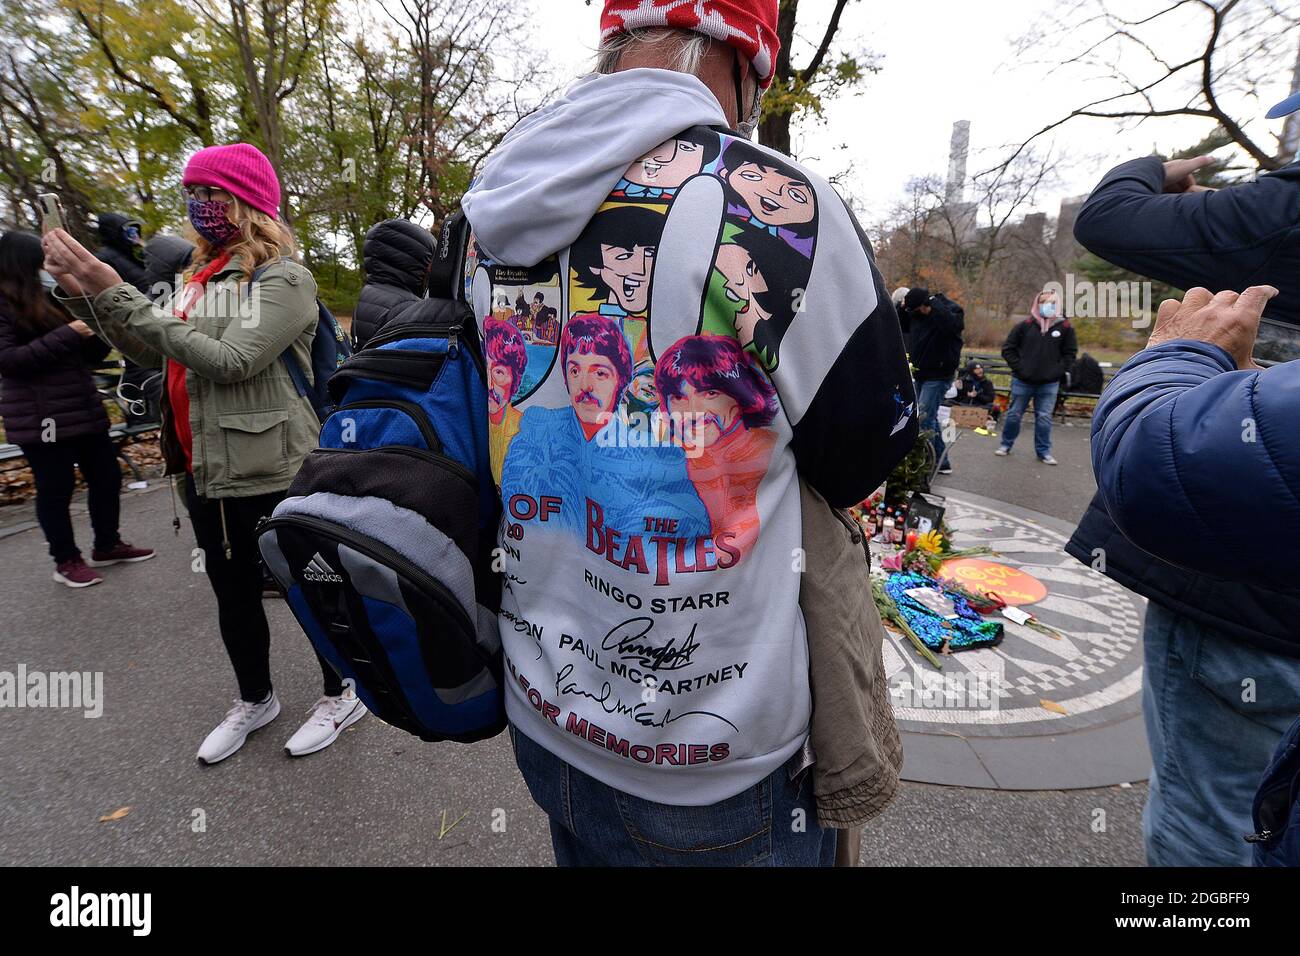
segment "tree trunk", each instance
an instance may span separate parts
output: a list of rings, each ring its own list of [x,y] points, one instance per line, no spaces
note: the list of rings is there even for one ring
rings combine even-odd
[[[797,12],[798,0],[781,0],[778,22],[778,31],[781,47],[776,63],[774,85],[788,86],[793,80],[790,51],[793,43]],[[787,108],[763,117],[759,127],[759,142],[788,156],[791,152],[791,113]]]

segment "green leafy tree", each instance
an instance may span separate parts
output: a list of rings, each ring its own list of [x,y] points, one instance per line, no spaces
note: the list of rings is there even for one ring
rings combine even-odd
[[[199,147],[223,142],[250,141],[269,155],[282,181],[282,218],[292,225],[324,299],[337,310],[350,310],[361,281],[361,246],[368,226],[388,218],[410,218],[431,226],[455,208],[479,165],[509,126],[546,96],[549,77],[528,52],[530,8],[525,0],[502,0],[491,18],[455,0],[405,0],[400,4],[373,5],[362,0],[292,0],[270,5],[238,0],[158,0],[146,6],[125,0],[25,0],[0,7],[0,228],[35,228],[39,193],[58,192],[74,236],[94,245],[93,216],[108,210],[142,218],[147,232],[181,228],[186,212],[179,181],[185,161]]]

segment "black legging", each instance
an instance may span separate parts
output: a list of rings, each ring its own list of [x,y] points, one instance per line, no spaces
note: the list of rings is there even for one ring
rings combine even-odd
[[[255,703],[264,700],[271,692],[269,627],[263,606],[263,572],[256,537],[256,527],[261,518],[269,516],[285,495],[278,493],[249,497],[218,499],[199,498],[191,475],[186,475],[185,492],[191,522],[209,581],[217,600],[220,632],[237,677],[241,699]],[[324,694],[336,697],[344,691],[337,673],[317,654],[324,681]],[[230,543],[231,559],[225,557],[225,541]],[[224,505],[224,536],[222,517]]]
[[[21,448],[32,470],[36,489],[36,514],[55,562],[60,563],[80,557],[69,509],[74,492],[78,465],[88,487],[88,504],[94,536],[94,548],[103,551],[111,550],[119,541],[120,496],[121,474],[114,445],[106,431],[76,438],[63,438],[47,443],[22,444]]]

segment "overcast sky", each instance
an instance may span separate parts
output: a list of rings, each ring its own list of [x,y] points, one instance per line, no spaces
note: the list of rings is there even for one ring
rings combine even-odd
[[[1078,106],[1086,92],[1077,74],[1049,77],[1043,64],[1017,65],[1013,44],[1052,4],[1052,0],[998,0],[979,4],[968,0],[867,0],[849,6],[840,32],[847,45],[867,47],[883,55],[883,71],[869,78],[861,95],[840,97],[829,107],[826,124],[809,123],[796,131],[795,153],[826,176],[853,168],[845,187],[869,223],[882,219],[912,176],[946,173],[952,123],[963,118],[972,122],[972,173],[1009,143],[1015,143]],[[1152,120],[1138,129],[1120,133],[1113,121],[1076,119],[1045,142],[1072,163],[1060,186],[1044,196],[1039,208],[1054,214],[1062,197],[1086,193],[1112,164],[1128,157],[1192,145],[1212,129],[1209,122],[1193,118]],[[558,72],[576,75],[588,69],[598,37],[600,0],[534,0],[538,13],[538,37]],[[1240,122],[1251,118],[1254,137],[1270,146],[1282,121],[1264,122],[1262,113],[1289,92],[1289,70],[1260,94],[1266,105],[1243,99],[1226,99],[1225,106]],[[832,0],[801,0],[800,16],[806,41],[816,40],[833,4]],[[1142,0],[1113,0],[1114,9],[1150,7]],[[1054,45],[1048,40],[1033,57],[1052,58]],[[807,52],[796,48],[796,65],[806,59]]]

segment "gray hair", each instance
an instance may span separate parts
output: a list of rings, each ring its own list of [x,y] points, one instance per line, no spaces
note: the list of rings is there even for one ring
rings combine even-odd
[[[711,38],[701,33],[674,28],[651,27],[631,29],[602,40],[597,51],[594,72],[601,74],[609,74],[617,71],[623,52],[634,45],[656,46],[665,43],[675,44],[675,49],[667,51],[665,68],[697,76],[702,62],[712,43]]]

